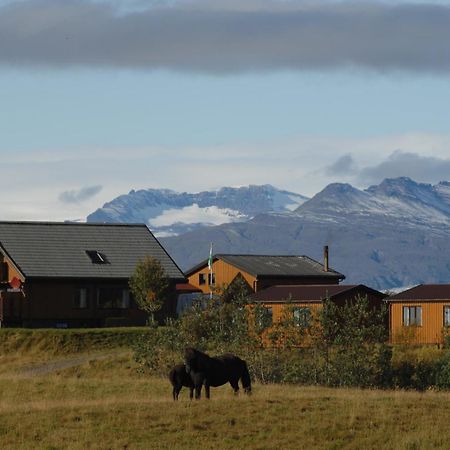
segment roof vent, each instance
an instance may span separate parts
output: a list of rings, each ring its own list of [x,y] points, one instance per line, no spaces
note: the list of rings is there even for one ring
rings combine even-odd
[[[98,251],[94,250],[86,250],[86,254],[88,255],[91,260],[92,263],[97,264],[109,264],[109,262],[104,254]]]

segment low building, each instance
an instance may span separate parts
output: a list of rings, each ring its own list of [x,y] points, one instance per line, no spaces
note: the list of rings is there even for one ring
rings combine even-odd
[[[380,292],[364,285],[279,285],[270,287],[257,293],[252,296],[253,301],[264,306],[266,314],[267,326],[269,326],[277,321],[282,317],[284,309],[288,306],[292,311],[296,319],[304,323],[308,322],[309,318],[322,306],[324,299],[329,299],[338,305],[343,305],[360,297],[367,297],[370,307],[379,308],[384,304],[384,299],[388,296]]]
[[[211,271],[208,265],[208,260],[203,261],[189,270],[185,274],[190,284],[198,288],[204,293],[208,293],[216,288],[227,287],[238,277],[242,277],[247,283],[253,292],[258,292],[271,286],[278,285],[307,285],[316,284],[337,285],[346,276],[328,267],[328,253],[326,249],[324,264],[320,263],[307,256],[273,255],[251,255],[219,254],[213,255]]]
[[[148,256],[153,257],[160,261],[170,281],[172,295],[163,307],[162,315],[175,315],[176,305],[176,284],[185,282],[184,274],[145,225],[26,222],[0,222],[0,318],[6,326],[53,327],[126,325],[145,325],[146,314],[138,309],[128,289],[128,281],[138,262]]]
[[[440,344],[444,342],[444,337],[448,332],[450,328],[450,284],[422,284],[392,296],[388,300],[389,305],[390,327],[391,343],[424,344]]]

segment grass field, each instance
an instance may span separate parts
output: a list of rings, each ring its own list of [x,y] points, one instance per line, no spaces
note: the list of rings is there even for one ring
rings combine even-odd
[[[103,359],[96,359],[102,351],[72,353],[41,350],[36,352],[31,346],[15,355],[9,351],[0,353],[0,448],[5,449],[89,449],[180,448],[203,449],[240,448],[257,449],[407,449],[450,448],[449,409],[450,393],[432,392],[419,393],[415,392],[369,391],[274,385],[255,385],[252,397],[234,397],[230,387],[212,389],[212,400],[189,402],[187,391],[183,391],[177,404],[171,400],[171,389],[168,380],[152,377],[138,371],[129,351],[122,344],[116,347],[110,345],[103,352]],[[70,361],[83,355],[82,364],[47,372],[29,371],[57,361]]]

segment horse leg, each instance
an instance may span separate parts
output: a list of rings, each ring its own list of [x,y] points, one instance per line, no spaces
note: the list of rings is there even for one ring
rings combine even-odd
[[[210,399],[210,387],[209,383],[205,383],[205,395],[207,399]]]
[[[182,389],[182,385],[175,385],[173,389],[173,398],[174,400],[178,400],[179,394]]]
[[[234,391],[234,393],[236,396],[239,392],[239,389],[238,380],[232,379],[231,381],[230,379],[230,384]]]
[[[198,384],[200,385],[195,385],[195,399],[198,400],[201,398],[201,394],[202,384]]]
[[[194,387],[190,386],[189,388],[190,390],[190,392],[189,397],[191,401],[193,398]]]

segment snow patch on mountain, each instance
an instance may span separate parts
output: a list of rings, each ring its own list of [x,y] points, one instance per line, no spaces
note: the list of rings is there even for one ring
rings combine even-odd
[[[192,205],[178,209],[175,208],[163,210],[161,214],[149,220],[148,223],[151,228],[154,227],[170,226],[176,223],[193,224],[202,224],[208,226],[213,226],[247,219],[249,217],[237,211],[227,208],[219,208],[215,206],[201,208],[196,202]]]
[[[289,213],[305,202],[309,198],[292,192],[280,190],[270,185],[252,185],[241,187],[224,187],[217,190],[194,193],[181,193],[166,189],[131,190],[128,194],[122,195],[105,204],[87,217],[87,222],[114,223],[146,223],[158,237],[175,236],[204,227],[248,220],[259,214],[270,213]]]

